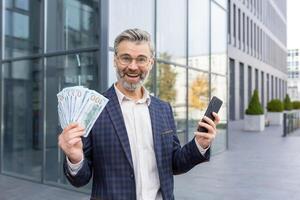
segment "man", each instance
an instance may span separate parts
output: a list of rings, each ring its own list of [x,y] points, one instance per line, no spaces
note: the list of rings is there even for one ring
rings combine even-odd
[[[175,123],[171,107],[168,103],[149,95],[148,91],[142,86],[148,75],[154,62],[154,50],[148,33],[138,29],[130,29],[123,32],[115,39],[114,48],[115,52],[114,61],[118,81],[103,94],[110,100],[100,115],[87,138],[80,137],[84,134],[84,128],[76,123],[68,125],[59,136],[59,145],[66,155],[66,160],[64,164],[64,171],[71,184],[77,187],[86,185],[93,176],[93,183],[91,199],[112,200],[169,200],[174,199],[173,192],[173,175],[184,173],[200,163],[209,160],[209,147],[216,134],[216,125],[220,120],[218,115],[214,112],[215,122],[204,116],[205,123],[200,121],[199,125],[205,127],[209,132],[196,132],[193,140],[181,147],[177,137]]]

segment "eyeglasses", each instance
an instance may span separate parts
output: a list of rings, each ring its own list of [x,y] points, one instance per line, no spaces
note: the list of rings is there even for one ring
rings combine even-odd
[[[130,65],[133,61],[134,59],[136,63],[139,66],[145,66],[149,63],[151,58],[144,56],[139,56],[135,58],[132,57],[128,55],[119,55],[121,56],[117,56],[117,58],[121,64],[126,65]]]

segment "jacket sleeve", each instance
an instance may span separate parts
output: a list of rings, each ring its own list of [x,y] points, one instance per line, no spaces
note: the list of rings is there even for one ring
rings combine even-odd
[[[170,105],[169,106],[169,111],[171,114],[170,120],[171,126],[172,129],[175,134],[173,136],[173,143],[172,160],[172,164],[173,174],[175,175],[184,173],[188,171],[194,167],[196,165],[203,162],[209,161],[210,155],[210,149],[208,149],[204,155],[204,156],[201,154],[195,142],[194,138],[189,142],[182,147],[181,146],[178,138],[176,132],[176,127],[172,109]]]
[[[64,173],[71,184],[76,187],[80,187],[85,185],[90,181],[92,174],[92,133],[90,133],[88,137],[84,138],[85,137],[82,137],[83,147],[84,157],[83,164],[81,168],[75,176],[73,176],[70,172],[68,168],[68,163],[67,165],[66,157],[63,165]]]

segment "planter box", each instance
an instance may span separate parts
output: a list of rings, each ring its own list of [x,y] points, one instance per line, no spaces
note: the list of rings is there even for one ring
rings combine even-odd
[[[270,125],[282,125],[283,123],[283,112],[268,112],[267,114],[267,118],[270,122]]]
[[[247,115],[246,113],[244,121],[244,130],[247,131],[263,131],[265,127],[265,119],[264,115]]]

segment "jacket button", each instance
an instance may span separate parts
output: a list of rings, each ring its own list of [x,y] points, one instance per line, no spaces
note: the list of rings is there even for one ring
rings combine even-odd
[[[134,177],[134,174],[130,174],[130,176],[133,180]]]

